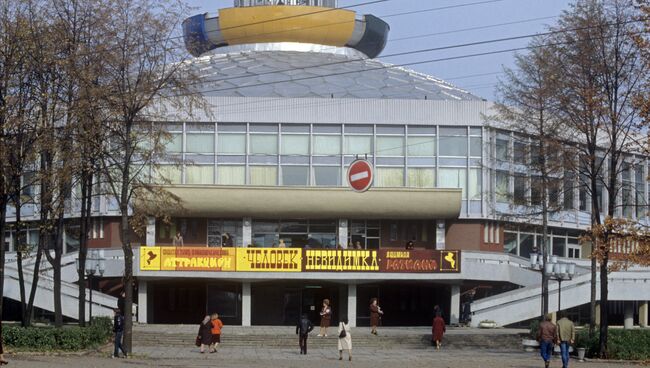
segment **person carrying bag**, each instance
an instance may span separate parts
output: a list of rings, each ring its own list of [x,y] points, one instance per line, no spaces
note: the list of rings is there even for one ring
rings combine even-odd
[[[349,323],[347,318],[343,318],[339,324],[338,328],[339,336],[338,340],[339,360],[343,360],[343,349],[348,351],[349,360],[352,361],[352,357],[351,352],[352,347],[350,329]]]

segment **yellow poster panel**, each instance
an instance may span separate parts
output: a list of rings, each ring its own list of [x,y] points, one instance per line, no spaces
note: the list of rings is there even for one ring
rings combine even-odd
[[[162,250],[161,270],[190,271],[236,271],[236,252],[235,248],[219,248],[197,247],[163,247]]]
[[[236,248],[237,252],[237,271],[270,272],[301,272],[302,268],[302,249],[298,248]]]
[[[305,271],[337,271],[366,272],[379,271],[379,263],[378,252],[375,250],[308,250],[305,250]]]
[[[140,247],[140,270],[145,271],[159,271],[161,263],[161,247]]]
[[[460,255],[458,251],[440,251],[440,270],[450,272],[460,272]]]

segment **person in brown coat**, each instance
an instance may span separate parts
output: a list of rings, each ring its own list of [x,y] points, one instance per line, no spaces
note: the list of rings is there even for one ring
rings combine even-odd
[[[372,298],[371,301],[370,308],[369,306],[370,312],[370,316],[371,334],[377,335],[377,327],[380,323],[381,315],[383,315],[383,311],[381,309],[378,304],[378,299],[376,298]]]
[[[320,312],[321,319],[320,326],[320,330],[318,336],[320,337],[324,336],[327,337],[327,330],[329,327],[331,322],[332,312],[329,299],[324,299],[323,302],[322,308]]]
[[[441,315],[441,311],[438,310],[432,324],[432,341],[434,341],[436,345],[436,349],[440,349],[443,335],[446,330],[445,322]]]
[[[208,350],[212,342],[212,335],[211,330],[212,328],[211,317],[210,315],[206,315],[199,326],[198,335],[197,335],[201,342],[200,349],[200,353],[205,353],[206,346]]]
[[[538,340],[540,344],[540,353],[545,363],[545,367],[548,368],[553,354],[554,342],[556,338],[557,332],[556,326],[551,321],[551,314],[544,315],[544,319],[539,325],[538,336]]]

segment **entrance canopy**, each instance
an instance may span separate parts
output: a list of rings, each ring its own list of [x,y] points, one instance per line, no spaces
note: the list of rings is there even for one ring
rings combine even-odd
[[[379,219],[383,218],[400,219],[435,219],[458,218],[461,207],[461,190],[437,188],[427,189],[397,188],[375,188],[363,193],[357,193],[347,188],[277,187],[225,186],[204,186],[176,185],[165,187],[168,191],[182,199],[184,213],[171,214],[195,217],[237,217],[250,216],[258,218],[340,218]]]

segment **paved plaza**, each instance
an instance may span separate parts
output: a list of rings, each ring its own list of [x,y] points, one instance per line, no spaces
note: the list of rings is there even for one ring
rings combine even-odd
[[[298,349],[275,349],[271,348],[257,349],[224,347],[214,354],[199,354],[197,348],[153,348],[137,349],[136,356],[126,359],[110,359],[107,354],[94,354],[82,356],[59,356],[9,355],[11,367],[49,368],[92,367],[229,367],[235,368],[254,367],[291,368],[335,367],[412,368],[422,367],[461,368],[502,368],[506,367],[529,368],[543,367],[543,363],[537,354],[511,351],[496,352],[480,350],[467,350],[399,349],[382,350],[362,349],[353,351],[353,362],[339,361],[336,350],[312,349],[307,356],[298,355]],[[606,368],[639,366],[639,365],[613,362],[589,362],[581,363],[573,360],[571,367],[589,367]],[[556,368],[561,367],[561,362],[557,356],[550,366]]]

